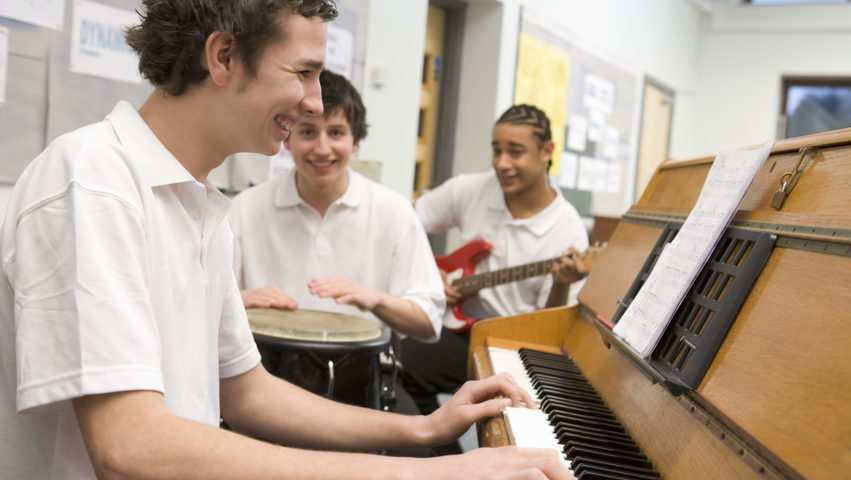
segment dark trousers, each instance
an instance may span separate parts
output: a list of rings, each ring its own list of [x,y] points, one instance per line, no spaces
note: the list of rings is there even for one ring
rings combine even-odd
[[[401,353],[403,369],[402,382],[404,388],[416,404],[421,414],[427,415],[439,408],[437,393],[453,393],[467,380],[466,365],[469,346],[469,334],[457,334],[444,329],[441,333],[441,338],[438,343],[428,344],[412,339],[406,339],[402,342]],[[448,445],[435,448],[436,454],[445,454],[462,453],[457,441]]]

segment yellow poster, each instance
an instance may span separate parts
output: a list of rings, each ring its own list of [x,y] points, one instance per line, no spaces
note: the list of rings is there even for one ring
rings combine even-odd
[[[553,164],[549,174],[559,175],[561,154],[564,148],[564,141],[567,95],[569,76],[570,59],[567,53],[528,34],[521,32],[519,37],[517,71],[514,104],[525,103],[535,105],[546,113],[550,120],[554,145]]]

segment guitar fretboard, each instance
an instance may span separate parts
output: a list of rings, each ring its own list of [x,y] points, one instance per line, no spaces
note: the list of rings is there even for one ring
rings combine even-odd
[[[461,295],[469,295],[476,292],[480,289],[522,280],[533,277],[543,275],[549,272],[553,265],[560,257],[553,258],[479,274],[475,274],[459,278],[453,281],[452,285],[458,289]]]

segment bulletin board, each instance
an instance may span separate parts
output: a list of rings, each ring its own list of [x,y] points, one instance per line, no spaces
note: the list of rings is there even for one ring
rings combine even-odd
[[[88,26],[96,25],[101,35],[111,28],[99,15],[104,9],[130,16],[139,4],[136,0],[43,0],[37,2],[26,0],[3,0],[3,6],[0,10],[0,28],[4,28],[8,34],[7,59],[4,72],[6,83],[4,98],[0,105],[0,183],[12,185],[28,163],[33,159],[56,137],[79,127],[102,120],[112,109],[118,100],[125,99],[138,108],[154,88],[146,81],[127,81],[91,74],[75,72],[71,61],[74,45],[86,49],[90,58],[97,49],[81,46],[72,38],[75,24],[79,26],[85,21]],[[77,28],[77,40],[83,36]],[[138,76],[136,72],[123,71],[127,73]],[[107,67],[114,62],[104,61]]]
[[[638,81],[636,74],[573,40],[564,29],[524,7],[519,37],[514,103],[531,103],[545,111],[550,119],[555,147],[550,175],[556,179],[566,197],[583,216],[618,215],[632,202],[630,187],[635,167],[630,160],[633,141]]]

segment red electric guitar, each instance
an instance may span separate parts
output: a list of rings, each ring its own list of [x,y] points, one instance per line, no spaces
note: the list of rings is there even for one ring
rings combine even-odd
[[[463,333],[471,328],[476,320],[465,316],[462,311],[464,299],[485,288],[521,280],[549,273],[553,265],[561,256],[479,274],[475,274],[475,265],[494,248],[491,244],[483,240],[473,240],[448,255],[435,257],[437,266],[448,274],[449,278],[460,270],[461,277],[450,280],[450,284],[458,289],[463,298],[454,304],[453,308],[446,313],[443,325],[445,329],[458,333]],[[591,247],[579,256],[589,270],[593,265],[593,261],[602,249],[602,247]]]

